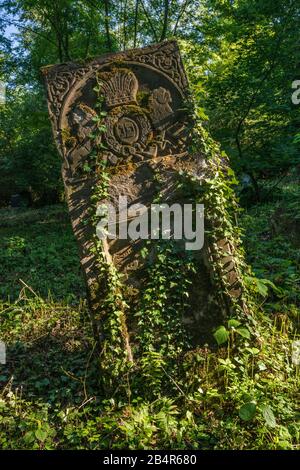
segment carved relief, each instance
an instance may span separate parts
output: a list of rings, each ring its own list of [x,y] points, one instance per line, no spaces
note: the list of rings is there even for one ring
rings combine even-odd
[[[49,111],[53,126],[54,136],[63,159],[62,171],[74,233],[79,243],[82,264],[89,288],[98,280],[97,264],[90,249],[94,228],[89,221],[89,203],[93,186],[97,183],[97,175],[90,162],[91,156],[100,142],[94,138],[97,94],[94,90],[97,83],[104,98],[104,110],[106,114],[103,120],[105,130],[102,135],[102,158],[107,161],[110,173],[109,188],[109,200],[116,205],[120,195],[127,197],[129,204],[141,203],[147,206],[152,202],[157,190],[155,175],[159,174],[165,202],[176,202],[176,179],[180,171],[187,170],[199,177],[204,171],[203,159],[188,155],[189,133],[186,114],[182,111],[185,99],[188,95],[187,80],[176,43],[172,41],[142,49],[106,55],[83,64],[64,64],[44,69],[48,92]],[[106,253],[122,273],[129,287],[139,288],[142,278],[143,263],[139,255],[140,246],[129,240],[115,240],[107,242]],[[211,287],[207,270],[203,266],[202,279],[203,288],[200,294],[197,285],[192,294],[194,304],[201,304],[201,312],[206,312],[207,292]],[[89,173],[83,172],[88,161]]]
[[[81,65],[73,64],[64,64],[44,69],[48,92],[49,110],[59,150],[64,158],[63,176],[68,193],[70,181],[93,185],[93,170],[88,174],[83,173],[86,163],[92,168],[89,160],[94,148],[99,142],[91,138],[95,130],[95,105],[98,95],[93,91],[97,83],[104,98],[104,103],[107,114],[104,120],[105,131],[101,138],[104,145],[103,158],[113,170],[111,184],[111,196],[116,198],[119,193],[127,194],[131,202],[138,200],[147,202],[153,191],[153,172],[156,166],[163,165],[167,168],[169,164],[180,167],[182,159],[187,156],[187,132],[184,119],[179,110],[187,93],[187,81],[176,43],[172,41],[152,47],[104,56]],[[122,252],[114,252],[116,245],[111,244],[112,256],[122,264]],[[84,207],[83,201],[73,199],[72,206]],[[78,225],[78,212],[73,225]],[[137,264],[130,262],[130,269]],[[123,246],[122,251],[128,253]],[[76,190],[71,193],[76,196]]]
[[[158,125],[172,114],[173,112],[170,104],[172,101],[171,95],[169,91],[162,87],[158,87],[160,88],[154,90],[151,95],[149,99],[149,106],[151,113],[151,117],[154,125]]]
[[[117,106],[128,104],[136,104],[136,96],[138,88],[138,82],[135,75],[128,69],[120,68],[114,70],[110,72],[103,72],[98,75],[100,82],[100,88],[104,96],[107,107],[110,108]]]
[[[159,70],[163,71],[172,81],[178,85],[181,90],[185,91],[188,85],[187,80],[182,64],[178,48],[175,42],[171,41],[170,42],[161,44],[155,51],[151,48],[146,49],[145,53],[141,53],[136,55],[135,60],[141,63],[147,64],[152,66]]]
[[[107,129],[105,133],[105,140],[110,149],[120,156],[128,156],[141,153],[146,147],[151,135],[151,126],[149,120],[143,111],[137,107],[131,106],[130,105],[121,107],[114,108],[113,112],[109,113],[105,121],[105,124]]]
[[[63,102],[65,98],[68,94],[76,82],[86,75],[90,71],[90,67],[81,67],[76,69],[72,71],[66,70],[64,66],[60,66],[50,69],[47,66],[43,71],[47,78],[48,88],[48,99],[50,116],[53,122],[55,129],[57,129]]]
[[[176,42],[170,41],[158,45],[154,47],[149,47],[139,50],[135,50],[109,55],[87,62],[85,66],[74,64],[63,64],[55,66],[47,66],[42,69],[47,84],[49,113],[52,121],[55,132],[60,130],[59,122],[63,111],[63,106],[69,94],[82,83],[83,86],[89,76],[92,76],[108,64],[115,63],[119,61],[131,63],[138,63],[146,67],[150,67],[159,73],[163,73],[175,85],[183,97],[187,94],[187,81]],[[56,134],[55,139],[60,138]]]

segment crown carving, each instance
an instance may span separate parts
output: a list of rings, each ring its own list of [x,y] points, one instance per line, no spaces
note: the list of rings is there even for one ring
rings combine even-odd
[[[138,89],[138,81],[134,73],[127,69],[123,69],[119,68],[110,72],[104,72],[99,74],[100,84],[100,90],[104,95],[107,106],[111,108],[116,106],[130,104],[136,104],[136,96]]]

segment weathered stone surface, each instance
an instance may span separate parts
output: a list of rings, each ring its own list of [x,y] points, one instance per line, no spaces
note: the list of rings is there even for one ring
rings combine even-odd
[[[56,142],[62,158],[62,172],[73,229],[79,245],[82,264],[90,293],[98,277],[97,265],[91,250],[95,228],[88,222],[91,192],[97,180],[97,174],[93,170],[88,173],[84,171],[85,164],[91,165],[90,156],[94,146],[103,143],[102,159],[106,161],[110,172],[109,199],[117,208],[119,196],[126,196],[129,204],[141,203],[149,207],[153,200],[159,184],[161,199],[165,203],[183,202],[175,185],[180,171],[187,170],[200,178],[205,169],[205,162],[201,155],[193,156],[188,152],[189,140],[189,125],[185,106],[188,95],[188,84],[176,42],[171,41],[142,49],[106,55],[84,63],[72,63],[46,67],[43,71],[47,85],[49,110]],[[198,255],[199,270],[195,279],[191,279],[191,307],[182,320],[194,333],[194,337],[199,339],[206,329],[211,329],[220,312],[215,302],[208,266],[207,246]],[[107,241],[105,255],[124,275],[124,280],[134,293],[143,288],[143,261],[140,255],[142,241],[116,239]],[[97,95],[94,89],[98,82],[104,98],[104,108],[107,113],[104,122],[106,130],[96,143],[91,137],[97,127],[95,122]],[[231,271],[230,277],[233,282],[235,273]]]

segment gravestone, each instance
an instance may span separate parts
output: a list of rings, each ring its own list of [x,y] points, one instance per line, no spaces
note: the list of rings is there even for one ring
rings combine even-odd
[[[102,177],[99,168],[99,157],[109,175],[108,192],[105,198],[121,213],[119,204],[120,196],[127,199],[128,205],[141,204],[148,208],[159,197],[159,201],[168,204],[189,202],[178,188],[178,181],[183,173],[190,173],[201,182],[206,172],[205,155],[189,151],[191,144],[191,119],[188,112],[189,92],[187,80],[176,41],[169,41],[154,46],[106,55],[81,63],[72,63],[50,66],[43,69],[48,95],[48,104],[54,135],[62,160],[62,173],[73,230],[79,245],[81,262],[87,283],[91,310],[95,312],[101,307],[101,293],[99,299],[92,288],[99,282],[99,265],[93,247],[95,240],[95,225],[90,222],[93,191]],[[190,330],[195,343],[221,321],[222,311],[214,292],[209,263],[209,248],[205,243],[203,248],[193,253],[197,261],[197,273],[190,273],[190,285],[189,292],[190,306],[182,316],[182,323]],[[103,241],[103,256],[107,263],[111,263],[122,276],[122,281],[127,287],[128,297],[127,301],[134,309],[141,291],[146,289],[145,261],[142,255],[144,244],[143,240],[122,239],[118,237]],[[231,259],[229,263],[230,282],[234,286],[237,276]],[[219,242],[226,247],[226,240]],[[233,287],[235,291],[239,294],[238,287]],[[179,251],[185,248],[179,244]],[[99,132],[99,114],[101,119]]]

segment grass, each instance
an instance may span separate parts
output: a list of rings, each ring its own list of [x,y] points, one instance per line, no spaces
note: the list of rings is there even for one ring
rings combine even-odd
[[[45,299],[49,294],[55,299],[63,300],[69,303],[78,303],[80,298],[84,296],[84,286],[80,266],[77,249],[66,208],[58,205],[46,207],[42,209],[21,211],[17,210],[1,210],[0,225],[1,234],[0,251],[0,263],[1,267],[0,280],[0,298],[5,299],[9,298],[13,301],[17,298],[25,282],[35,292]]]
[[[263,301],[264,311],[274,315],[284,314],[294,322],[295,327],[299,330],[300,282],[300,200],[299,180],[292,180],[279,187],[273,192],[271,200],[254,206],[243,215],[242,222],[245,231],[244,242],[248,260],[258,278],[266,278],[274,283],[277,289],[271,287],[270,291]],[[265,188],[266,193],[271,193],[267,184]]]
[[[7,344],[7,365],[0,365],[0,447],[4,449],[94,449],[109,448],[256,449],[299,449],[299,368],[291,362],[291,347],[298,334],[300,298],[299,287],[299,265],[300,253],[298,212],[300,191],[297,182],[289,182],[277,189],[276,200],[252,206],[242,218],[248,259],[258,277],[270,280],[272,284],[262,283],[258,292],[262,308],[258,314],[259,337],[251,339],[239,338],[232,328],[229,343],[214,352],[204,348],[182,359],[181,373],[174,378],[167,375],[162,358],[148,359],[149,370],[157,395],[152,397],[139,387],[134,374],[128,381],[127,397],[120,398],[117,393],[104,397],[99,385],[99,369],[86,304],[76,245],[64,205],[21,212],[2,210],[0,226],[1,241],[0,256],[1,270],[0,339]]]

